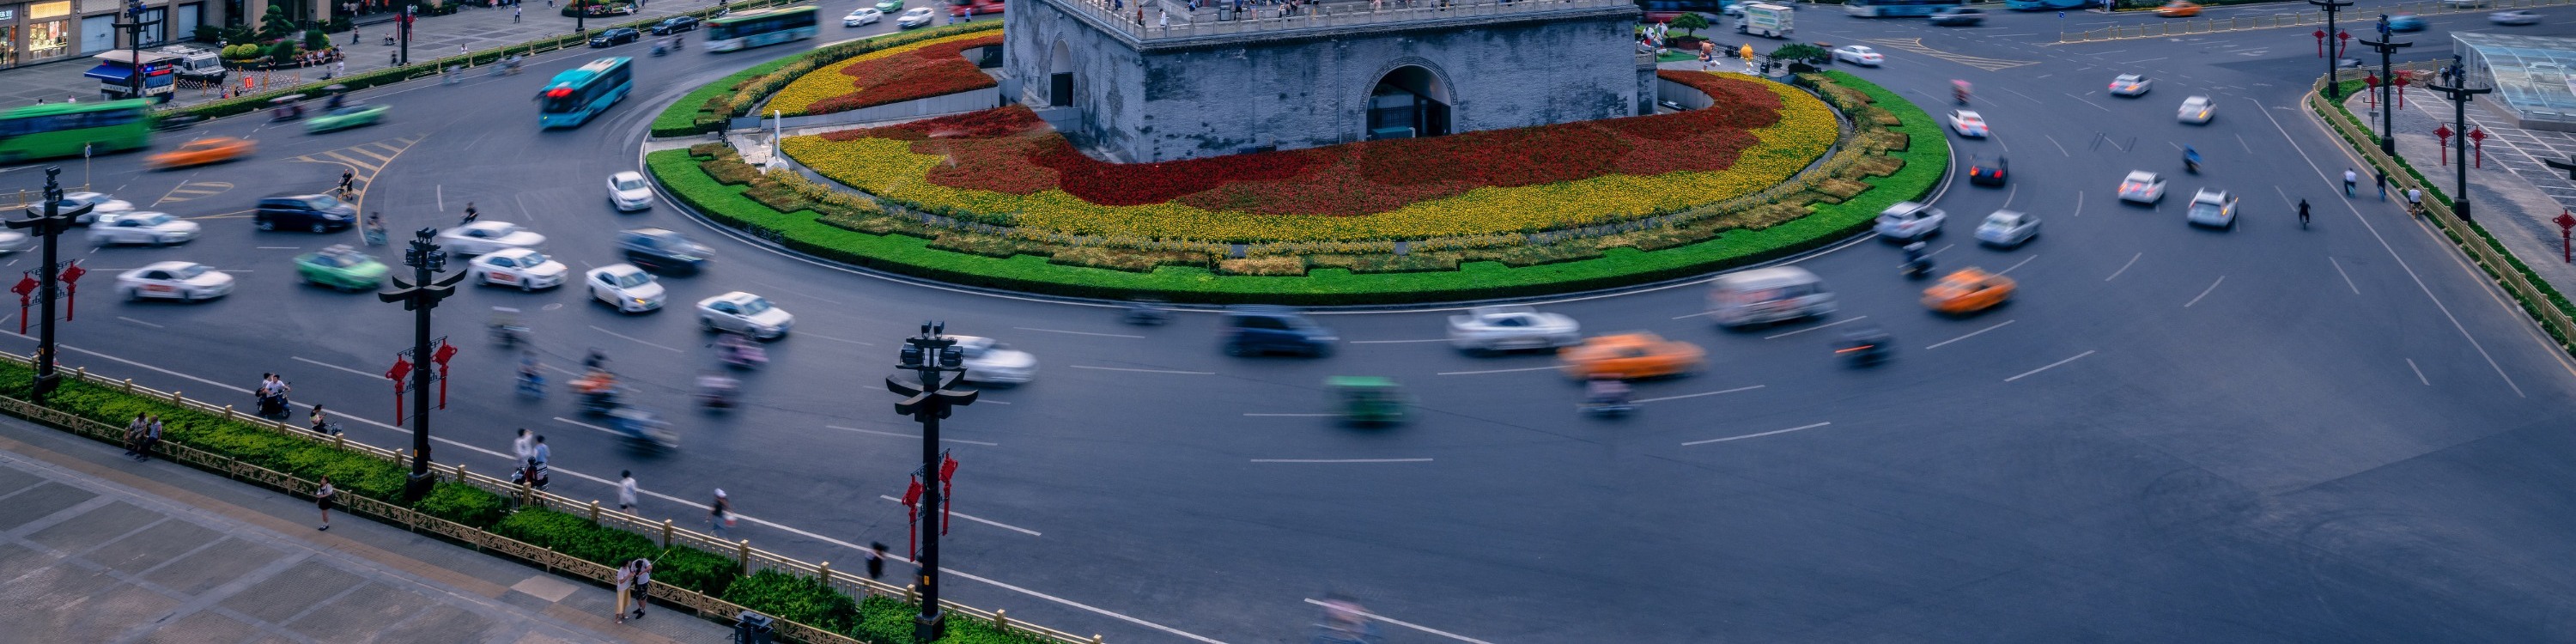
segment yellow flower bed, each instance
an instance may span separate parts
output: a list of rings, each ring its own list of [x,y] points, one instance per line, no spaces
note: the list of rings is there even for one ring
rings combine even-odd
[[[839,64],[816,69],[801,76],[776,93],[767,104],[766,108],[783,111],[787,116],[800,116],[815,102],[860,90],[853,77],[842,72],[846,68],[905,53],[942,43],[992,37],[993,32],[970,32],[951,36],[927,40],[859,55]]]
[[[1745,150],[1729,169],[1710,172],[1676,172],[1653,176],[1613,175],[1533,186],[1476,189],[1460,195],[1415,203],[1392,211],[1362,216],[1280,215],[1208,210],[1172,203],[1114,207],[1094,204],[1056,188],[1024,196],[936,185],[924,177],[947,159],[942,155],[914,153],[910,142],[872,137],[837,143],[814,136],[793,137],[781,142],[784,151],[818,172],[890,199],[993,215],[1010,214],[1021,236],[1038,237],[1056,233],[1119,237],[1244,242],[1389,240],[1483,235],[1558,229],[1718,202],[1759,191],[1792,176],[1830,148],[1839,132],[1832,110],[1813,97],[1788,86],[1764,82],[1783,99],[1778,123],[1751,131],[1762,143]]]

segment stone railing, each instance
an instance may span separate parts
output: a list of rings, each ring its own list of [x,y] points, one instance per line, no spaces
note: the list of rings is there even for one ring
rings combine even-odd
[[[856,599],[880,594],[918,603],[919,596],[914,586],[896,586],[834,569],[829,562],[810,563],[752,547],[748,539],[730,541],[674,524],[601,507],[598,500],[577,500],[467,470],[464,465],[433,465],[432,474],[444,480],[467,483],[518,501],[522,508],[544,508],[584,516],[600,525],[642,534],[664,548],[683,545],[737,559],[742,576],[769,569],[818,580]],[[375,499],[344,493],[340,505],[347,511],[539,565],[550,571],[605,585],[614,583],[614,568]],[[219,406],[195,399],[89,373],[86,368],[60,370],[64,377],[266,428],[280,435],[391,461],[408,470],[408,450],[386,449],[336,435],[326,437],[281,422],[239,413],[229,405]],[[172,440],[153,447],[173,461],[309,498],[319,483]],[[0,395],[1,412],[109,443],[121,443],[126,428]],[[1001,630],[1029,635],[1059,644],[1103,644],[1100,634],[1087,637],[1009,619],[1005,611],[981,609],[942,599],[943,609],[991,621]],[[728,619],[750,609],[706,594],[664,584],[651,584],[650,596],[706,616]],[[779,618],[772,624],[777,635],[807,644],[867,644],[850,636]],[[0,351],[0,360],[32,366],[30,358]]]
[[[1415,0],[1410,7],[1367,8],[1363,5],[1352,5],[1356,10],[1324,6],[1310,13],[1279,17],[1266,9],[1236,19],[1188,21],[1179,13],[1168,27],[1160,22],[1161,13],[1142,9],[1144,3],[1119,0],[1120,8],[1113,9],[1111,0],[1054,0],[1049,4],[1088,18],[1103,28],[1137,43],[1201,38],[1275,34],[1286,35],[1304,31],[1326,31],[1448,21],[1472,21],[1486,18],[1556,13],[1623,10],[1635,13],[1633,0],[1515,0],[1499,2],[1440,2],[1436,0]]]

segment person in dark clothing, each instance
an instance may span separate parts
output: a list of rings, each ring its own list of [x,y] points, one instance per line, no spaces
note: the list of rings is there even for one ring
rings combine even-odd
[[[2303,228],[2307,226],[2310,218],[2310,207],[2307,201],[2302,198],[2297,206],[2299,220]]]
[[[880,578],[883,572],[885,563],[886,546],[880,542],[871,542],[869,550],[866,554],[866,572],[871,580],[876,580]]]

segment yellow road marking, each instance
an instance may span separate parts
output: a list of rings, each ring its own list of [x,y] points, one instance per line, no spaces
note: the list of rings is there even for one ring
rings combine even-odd
[[[183,219],[195,220],[229,218],[238,218],[247,217],[254,211],[247,209],[236,211],[212,215],[185,217]]]
[[[381,171],[381,166],[361,161],[341,154],[337,150],[321,153],[322,155],[371,173]]]
[[[289,160],[304,162],[342,165],[352,171],[353,186],[371,186],[373,178],[394,160],[413,146],[425,139],[426,134],[361,144],[314,154],[296,157]],[[350,201],[353,208],[363,211],[366,189],[356,189],[353,194],[342,196]],[[379,160],[372,164],[342,153],[342,151]],[[387,151],[380,155],[370,147]]]
[[[1863,42],[1884,46],[1889,48],[1947,60],[1991,72],[2016,67],[2036,64],[2040,61],[2023,61],[1980,57],[1934,49],[1922,44],[1920,38],[1908,38],[1906,39],[1864,39]]]
[[[227,192],[235,186],[227,182],[215,182],[183,181],[172,189],[162,198],[153,202],[152,206],[156,207],[162,204],[180,202]]]
[[[392,161],[393,156],[378,154],[369,150],[364,146],[357,146],[346,149],[352,152],[365,155],[374,159],[379,163]],[[398,150],[395,154],[399,154]]]

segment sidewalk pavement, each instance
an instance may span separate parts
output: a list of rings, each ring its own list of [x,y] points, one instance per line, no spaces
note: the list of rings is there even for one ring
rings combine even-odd
[[[2565,263],[2559,230],[2551,220],[2576,203],[2576,184],[2569,181],[2566,173],[2548,168],[2542,160],[2568,160],[2567,151],[2576,150],[2576,134],[2518,129],[2487,111],[2482,103],[2473,103],[2467,111],[2469,123],[2488,132],[2482,168],[2476,163],[2477,150],[2472,146],[2469,179],[2473,218],[2534,272],[2563,293],[2576,292],[2576,265]],[[2451,104],[2427,92],[2412,91],[2394,116],[2397,152],[2447,194],[2455,192],[2456,167],[2443,164],[2447,146],[2431,132],[2454,121]],[[2347,97],[2347,108],[2356,116],[2371,119],[2370,131],[2379,132],[2379,122],[2359,96]],[[2371,188],[2373,177],[2364,169],[2360,200],[2377,201],[2377,195]],[[2390,211],[2403,213],[2401,197],[2392,189]],[[2316,193],[2341,192],[2339,185]]]
[[[523,0],[521,23],[512,23],[512,7],[489,8],[474,4],[451,15],[421,17],[414,25],[410,47],[411,59],[416,62],[456,55],[460,45],[472,51],[481,51],[574,32],[575,18],[563,16],[540,0]],[[82,76],[95,62],[85,55],[68,60],[0,71],[0,108],[31,104],[40,99],[57,103],[67,99],[100,100],[100,81]],[[383,45],[383,36],[396,33],[397,26],[390,22],[357,27],[354,31],[331,34],[333,41],[343,47],[349,75],[389,67],[398,46]],[[645,9],[636,15],[588,18],[585,25],[594,33],[610,25],[645,18],[657,18],[716,6],[717,0],[647,0]],[[322,80],[324,66],[268,72],[236,71],[226,80],[237,88],[243,75],[261,79],[261,88]],[[171,105],[188,105],[220,99],[218,88],[182,88],[177,91]],[[208,43],[187,43],[196,46],[215,47]]]
[[[133,643],[341,642],[438,643],[638,642],[652,644],[728,641],[730,629],[662,606],[622,626],[611,621],[612,591],[353,516],[335,513],[329,532],[315,530],[320,515],[312,502],[164,461],[137,463],[117,455],[114,447],[0,416],[0,632],[7,641]]]

